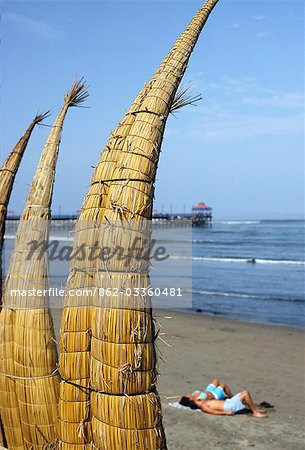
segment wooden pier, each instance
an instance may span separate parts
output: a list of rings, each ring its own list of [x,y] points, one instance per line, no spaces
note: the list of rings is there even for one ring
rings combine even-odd
[[[212,222],[212,208],[206,207],[203,209],[198,209],[197,207],[193,207],[192,213],[164,213],[154,212],[152,218],[152,223],[154,227],[190,227],[188,226],[198,227],[211,226]],[[58,215],[52,215],[51,225],[51,229],[73,229],[73,228],[78,216],[77,214],[66,215],[62,214]],[[7,220],[8,225],[11,230],[17,228],[20,217],[19,215],[8,215]],[[202,205],[203,203],[198,204]]]

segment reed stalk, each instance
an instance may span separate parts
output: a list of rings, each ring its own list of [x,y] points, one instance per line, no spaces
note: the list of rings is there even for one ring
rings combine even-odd
[[[4,162],[0,170],[0,256],[0,293],[2,293],[2,260],[3,242],[5,230],[5,222],[7,214],[7,209],[9,202],[15,178],[23,156],[33,130],[36,125],[41,123],[43,120],[49,116],[49,111],[36,115],[25,132]],[[0,299],[0,307],[1,305],[1,297]]]
[[[3,276],[2,271],[2,263],[3,245],[5,230],[5,223],[7,215],[7,210],[14,182],[18,170],[26,148],[32,133],[36,125],[41,123],[46,118],[49,116],[49,111],[36,115],[18,142],[5,160],[0,170],[0,310],[2,306],[2,280]],[[4,428],[1,417],[1,401],[0,403],[0,445],[6,444]],[[19,434],[17,431],[17,437]]]
[[[160,400],[156,388],[156,365],[155,334],[150,298],[137,298],[122,294],[119,299],[110,296],[89,298],[85,293],[77,302],[69,294],[75,289],[102,287],[126,292],[126,288],[132,289],[150,286],[148,261],[130,260],[127,269],[116,258],[106,262],[85,260],[79,261],[73,260],[67,284],[67,291],[61,326],[60,359],[61,386],[59,407],[61,448],[65,449],[150,450],[165,449],[166,445],[162,422]],[[204,25],[217,0],[208,0],[177,41],[153,78],[145,87],[111,137],[94,172],[75,230],[74,249],[79,249],[83,245],[89,247],[97,241],[100,248],[110,245],[127,248],[133,236],[149,235],[146,230],[152,215],[154,185],[163,135],[167,118],[172,109],[177,90],[187,66],[189,58]],[[105,233],[105,223],[109,225]]]
[[[27,198],[17,231],[15,245],[6,279],[4,303],[2,312],[8,316],[3,328],[3,349],[1,353],[5,375],[1,377],[2,385],[1,389],[7,400],[2,409],[7,419],[5,423],[9,433],[9,449],[17,447],[14,430],[21,421],[21,431],[22,442],[18,443],[18,447],[26,449],[44,448],[55,441],[58,435],[57,423],[58,415],[59,377],[56,370],[57,358],[57,350],[48,294],[49,280],[47,251],[41,258],[41,250],[37,249],[28,259],[29,246],[32,241],[49,242],[49,221],[51,217],[51,205],[55,175],[55,171],[64,121],[69,108],[80,105],[88,96],[83,79],[75,83],[65,97],[63,106],[50,132],[41,155]],[[13,290],[26,292],[24,296],[12,296]],[[29,293],[33,290],[37,291],[34,296]],[[44,295],[38,295],[38,290],[42,291]]]

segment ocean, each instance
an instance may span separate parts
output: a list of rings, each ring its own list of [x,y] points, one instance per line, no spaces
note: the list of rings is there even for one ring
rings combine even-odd
[[[237,319],[243,321],[279,325],[287,325],[305,328],[305,282],[304,221],[290,220],[285,221],[273,220],[237,221],[215,220],[211,226],[194,228],[186,233],[182,229],[174,228],[157,232],[164,245],[169,248],[172,261],[188,261],[188,272],[185,278],[191,280],[185,290],[191,301],[182,309],[196,313]],[[51,277],[56,286],[64,287],[69,268],[69,263],[55,261],[50,264]],[[13,248],[15,229],[8,224],[6,235],[4,257],[4,270],[8,267],[10,256]],[[51,228],[51,238],[57,236],[64,246],[69,240],[71,246],[73,238],[63,229],[59,229],[54,232]],[[179,273],[178,277],[182,280],[183,276]]]
[[[300,327],[305,327],[305,283],[304,270],[305,266],[304,237],[304,221],[285,220],[227,221],[215,221],[211,227],[201,228],[194,228],[192,233],[193,253],[192,257],[193,279],[192,294],[194,311],[201,310],[203,314],[217,315],[246,321],[279,325],[290,325]]]

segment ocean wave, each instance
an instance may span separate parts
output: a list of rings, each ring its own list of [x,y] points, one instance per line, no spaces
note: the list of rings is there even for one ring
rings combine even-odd
[[[281,260],[263,259],[255,259],[256,263],[263,264],[282,264],[301,265],[305,265],[305,261],[297,260]]]
[[[191,260],[195,261],[218,262],[248,263],[255,264],[276,264],[287,265],[285,264],[292,265],[305,265],[305,261],[301,260],[280,260],[272,259],[250,258],[241,258],[235,257],[237,258],[223,257],[214,257],[194,256],[172,255],[169,257],[173,259]]]
[[[231,298],[255,299],[257,300],[284,301],[304,303],[305,302],[305,298],[282,297],[259,294],[250,294],[234,292],[211,291],[199,290],[187,290],[184,292],[205,296],[217,296]]]
[[[251,239],[247,238],[247,239],[236,240],[232,239],[232,240],[227,239],[227,240],[221,239],[223,240],[217,239],[195,239],[191,241],[194,245],[200,244],[204,244],[216,246],[226,247],[231,246],[229,247],[235,246],[235,247],[239,246],[256,245],[256,247],[264,246],[268,245],[270,247],[283,247],[283,241],[279,238],[278,240],[264,239],[260,239],[258,242],[256,235]],[[286,246],[299,246],[303,244],[298,241],[290,241],[286,240],[284,244]],[[190,243],[190,241],[176,241],[179,242],[186,242]],[[168,241],[163,241],[166,242]]]
[[[204,240],[196,239],[191,241],[193,242],[191,243],[198,244],[218,244],[218,242],[214,240],[210,239],[212,240],[206,240],[208,239]],[[220,244],[224,244],[222,243],[224,242],[220,243]]]
[[[218,223],[222,224],[233,225],[249,224],[250,225],[255,224],[259,224],[263,222],[259,220],[254,220],[238,221],[232,220],[230,221],[214,221],[214,223]]]

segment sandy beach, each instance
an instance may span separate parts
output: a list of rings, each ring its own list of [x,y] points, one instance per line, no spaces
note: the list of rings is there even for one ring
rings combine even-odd
[[[155,310],[156,323],[160,328],[160,337],[157,342],[159,356],[158,363],[159,378],[158,389],[162,400],[165,431],[169,450],[198,450],[215,448],[229,450],[253,447],[259,450],[303,450],[305,439],[305,370],[304,333],[302,329],[247,323],[228,319],[166,310]],[[229,385],[234,393],[248,388],[256,403],[266,401],[274,405],[274,409],[268,409],[268,418],[256,419],[249,414],[241,414],[234,416],[212,416],[201,412],[180,410],[169,406],[170,402],[178,401],[180,396],[202,388],[215,376]],[[54,315],[57,330],[59,321],[59,310]]]
[[[224,319],[162,310],[157,310],[154,315],[161,326],[161,336],[173,349],[169,347],[159,340],[158,346],[166,363],[159,359],[159,369],[160,377],[158,387],[162,397],[164,420],[169,450],[188,449],[198,450],[216,448],[229,450],[250,447],[263,450],[274,449],[304,449],[305,388],[304,366],[304,331],[294,328],[260,325]],[[178,399],[169,400],[165,398],[191,392],[195,389],[199,389],[215,376],[227,383],[235,393],[248,388],[256,402],[266,401],[274,405],[274,409],[269,409],[267,419],[256,419],[248,414],[232,416],[212,416],[199,412],[174,409],[167,404]]]

